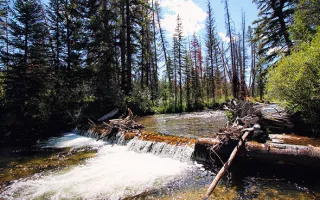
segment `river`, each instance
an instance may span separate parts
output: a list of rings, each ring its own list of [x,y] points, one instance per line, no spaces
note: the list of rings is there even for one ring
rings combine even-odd
[[[0,163],[0,199],[108,199],[112,200],[125,199],[198,199],[205,194],[206,189],[214,177],[217,167],[195,162],[192,158],[193,146],[177,146],[160,143],[150,145],[146,142],[134,139],[127,143],[119,142],[113,144],[78,135],[74,133],[65,133],[64,135],[40,142],[31,148],[2,149]],[[319,175],[297,169],[293,165],[291,168],[280,166],[269,166],[254,164],[260,168],[253,168],[251,164],[236,163],[219,185],[213,195],[211,199],[320,199]],[[180,135],[185,132],[188,137],[197,137],[210,134],[212,128],[219,128],[226,120],[220,111],[216,112],[211,111],[207,112],[177,115],[162,115],[139,118],[140,122],[153,122],[149,129],[161,131],[167,134],[173,134]],[[182,122],[182,129],[177,131]],[[193,131],[188,132],[188,125]],[[200,121],[202,125],[196,126]],[[162,125],[166,123],[173,125]]]

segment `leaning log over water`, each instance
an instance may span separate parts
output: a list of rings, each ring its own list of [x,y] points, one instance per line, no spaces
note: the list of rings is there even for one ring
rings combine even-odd
[[[248,160],[253,159],[270,162],[277,163],[291,164],[320,166],[320,147],[316,147],[309,145],[308,146],[287,144],[279,144],[267,142],[268,143],[262,143],[247,141],[244,146],[240,150],[238,154],[237,158],[242,159]],[[215,154],[211,151],[211,147],[214,146],[219,145],[220,141],[218,139],[208,138],[201,138],[196,141],[195,146],[194,159],[197,160],[207,162],[211,162]],[[230,141],[228,144],[216,151],[222,158],[226,158],[229,155],[236,143],[235,141]]]
[[[246,131],[243,135],[241,139],[239,141],[237,145],[233,150],[229,158],[225,164],[223,166],[215,177],[213,181],[209,187],[206,194],[205,195],[202,199],[203,200],[207,200],[213,192],[222,176],[224,175],[230,166],[232,162],[240,148],[243,144],[248,136],[250,132],[248,131]]]

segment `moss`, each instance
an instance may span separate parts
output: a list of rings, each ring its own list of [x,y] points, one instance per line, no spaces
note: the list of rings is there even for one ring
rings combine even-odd
[[[156,132],[148,131],[142,131],[139,137],[140,140],[152,141],[159,142],[164,142],[168,144],[177,145],[191,145],[195,144],[196,140],[197,139],[191,138],[187,138],[176,136],[168,135],[164,135]]]
[[[130,140],[137,136],[138,134],[138,132],[126,132],[124,135],[125,140]]]
[[[207,190],[207,188],[202,188],[200,189],[196,189],[181,191],[177,192],[173,194],[166,195],[159,199],[163,200],[180,199],[200,199],[206,194]],[[229,188],[219,185],[218,185],[214,192],[209,199],[211,200],[214,199],[228,200],[239,199],[237,191],[233,188]]]

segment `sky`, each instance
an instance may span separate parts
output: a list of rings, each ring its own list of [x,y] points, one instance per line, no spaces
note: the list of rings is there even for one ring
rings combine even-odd
[[[198,36],[203,40],[205,33],[205,22],[207,14],[207,0],[160,0],[160,5],[162,10],[162,14],[163,18],[161,22],[161,26],[165,29],[168,37],[171,38],[172,35],[176,26],[176,21],[178,13],[182,19],[183,33],[185,37],[192,36],[194,33]],[[256,5],[250,0],[229,0],[229,10],[233,24],[232,25],[238,33],[241,29],[241,23],[242,11],[244,11],[246,16],[246,26],[250,25],[257,17],[258,11]],[[210,2],[213,10],[216,21],[217,32],[224,42],[228,42],[226,35],[225,17],[225,13],[224,4],[219,0],[211,0]]]

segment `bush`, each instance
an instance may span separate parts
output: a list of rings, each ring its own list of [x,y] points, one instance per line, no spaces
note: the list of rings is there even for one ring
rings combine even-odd
[[[315,37],[311,43],[303,43],[289,56],[285,57],[277,63],[276,67],[270,71],[268,76],[267,91],[268,99],[285,101],[292,106],[296,106],[296,110],[302,111],[307,122],[315,125],[319,124],[320,118],[320,32],[319,30]]]
[[[137,86],[134,86],[131,92],[130,96],[126,96],[125,98],[126,100],[125,101],[127,105],[127,107],[131,109],[135,115],[140,114],[149,114],[153,113],[152,109],[153,103],[151,99],[151,94],[149,90],[147,89],[141,89]]]

